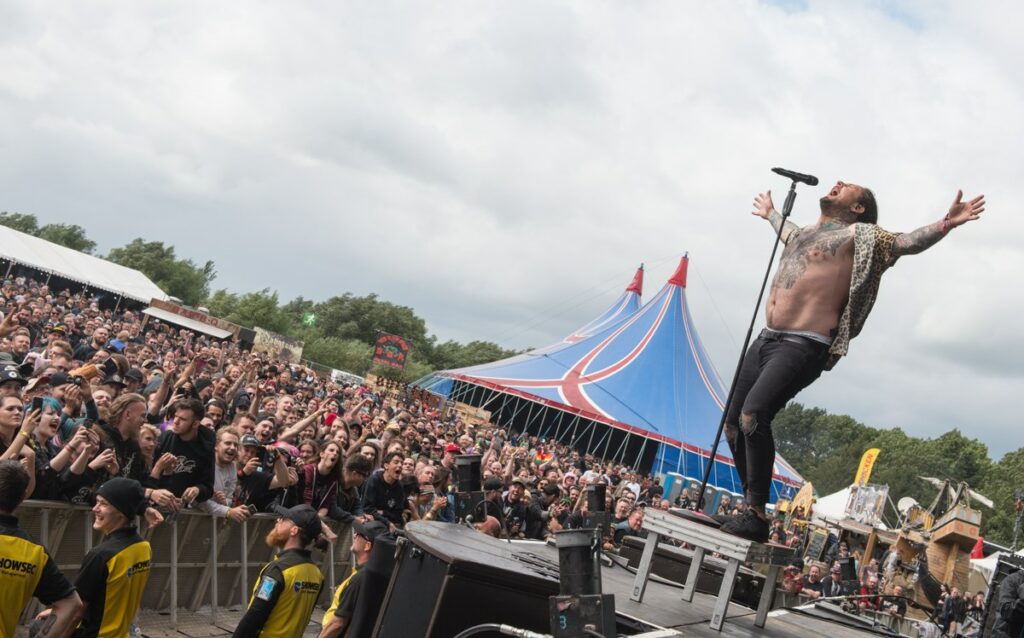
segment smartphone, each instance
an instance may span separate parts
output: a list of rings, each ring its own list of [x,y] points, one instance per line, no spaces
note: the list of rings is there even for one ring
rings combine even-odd
[[[42,396],[35,396],[32,401],[32,405],[31,409],[37,411],[41,411],[43,407],[44,402]]]

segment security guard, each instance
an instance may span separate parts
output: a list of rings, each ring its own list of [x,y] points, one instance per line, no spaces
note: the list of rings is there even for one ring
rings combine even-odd
[[[354,572],[338,585],[332,600],[332,604],[323,617],[321,631],[318,638],[336,638],[344,635],[351,622],[355,604],[358,596],[361,578],[359,570],[369,559],[375,540],[380,536],[388,533],[389,527],[380,521],[370,520],[364,523],[357,520],[353,522],[353,537],[351,550],[354,558]]]
[[[128,636],[129,627],[138,610],[150,572],[151,552],[150,544],[139,536],[134,523],[137,515],[145,513],[147,501],[142,485],[136,480],[117,477],[105,481],[97,490],[93,528],[105,534],[105,538],[85,556],[75,586],[86,605],[83,620],[73,635],[76,638],[120,638]]]
[[[52,610],[42,625],[42,636],[63,635],[73,624],[81,608],[82,603],[74,588],[56,566],[44,547],[30,540],[28,535],[18,527],[18,521],[12,514],[25,497],[29,484],[29,475],[19,462],[12,460],[0,461],[0,638],[13,638],[18,620],[29,600],[34,596],[47,605],[52,605]]]
[[[252,638],[258,636],[270,638],[300,638],[308,625],[313,608],[319,596],[323,583],[323,577],[319,569],[312,561],[308,546],[321,535],[322,524],[316,510],[309,505],[303,504],[291,508],[275,507],[279,518],[266,539],[267,545],[281,550],[277,557],[262,569],[257,579],[247,611],[237,626],[233,636],[240,638]]]

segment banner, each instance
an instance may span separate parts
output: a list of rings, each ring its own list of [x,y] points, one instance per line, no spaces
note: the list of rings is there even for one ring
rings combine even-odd
[[[305,343],[255,326],[255,338],[252,350],[255,353],[266,353],[271,360],[282,360],[294,364],[301,364],[301,356]]]
[[[385,365],[399,370],[404,369],[411,347],[409,342],[405,338],[395,335],[381,332],[375,344],[372,363]]]
[[[869,479],[875,462],[880,451],[880,448],[873,448],[866,451],[863,455],[861,460],[854,480],[854,484],[865,486]]]

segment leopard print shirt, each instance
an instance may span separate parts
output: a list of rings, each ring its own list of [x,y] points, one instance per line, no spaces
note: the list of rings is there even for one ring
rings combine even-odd
[[[841,316],[836,335],[831,346],[825,369],[830,371],[841,358],[848,353],[849,342],[860,333],[876,299],[882,274],[899,258],[893,256],[893,245],[898,234],[887,231],[873,224],[857,223],[854,227],[854,260],[848,300]]]

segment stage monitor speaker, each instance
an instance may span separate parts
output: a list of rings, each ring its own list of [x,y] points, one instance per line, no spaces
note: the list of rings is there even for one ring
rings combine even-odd
[[[383,599],[394,570],[396,541],[391,536],[383,535],[378,537],[374,541],[368,561],[361,569],[362,573],[360,587],[350,627],[346,635],[350,638],[371,638],[377,621]]]
[[[1024,567],[1024,557],[1013,555],[1002,555],[999,559],[991,577],[984,603],[984,612],[981,620],[982,626],[981,636],[990,637],[997,613],[992,607],[998,599],[998,591],[1002,582],[1006,577]]]
[[[484,623],[501,623],[542,633],[549,633],[549,597],[559,593],[558,566],[506,542],[488,537],[467,527],[433,522],[415,521],[407,525],[405,538],[398,543],[395,569],[383,603],[375,634],[375,638],[451,638],[469,627]],[[475,635],[490,638],[496,638],[500,635],[492,632]]]
[[[586,499],[588,511],[592,513],[607,511],[606,502],[606,485],[602,483],[594,483],[586,486]]]
[[[481,455],[460,455],[455,457],[457,482],[456,486],[457,492],[473,492],[482,490],[481,465]]]

